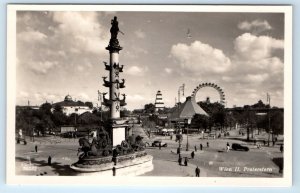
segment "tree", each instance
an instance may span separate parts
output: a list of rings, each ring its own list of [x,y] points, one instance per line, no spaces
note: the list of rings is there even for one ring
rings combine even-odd
[[[77,102],[78,105],[83,106],[85,105],[85,103],[79,100]]]
[[[253,108],[269,108],[269,105],[264,104],[261,99],[260,101],[259,99],[259,101],[251,106]]]
[[[91,110],[93,107],[93,103],[91,102],[85,102],[84,104],[90,108]]]
[[[207,115],[195,114],[193,118],[192,119],[191,124],[192,126],[197,128],[204,129],[206,131],[209,127],[209,117],[205,116]]]
[[[61,105],[57,104],[54,106],[54,108],[53,112],[63,113],[63,110]]]
[[[145,113],[154,113],[155,111],[155,105],[151,103],[147,104],[144,106],[144,109]]]
[[[63,113],[62,112],[54,111],[52,115],[52,119],[54,124],[55,124],[56,127],[58,127],[62,125],[66,125],[68,121],[68,117]]]
[[[84,113],[79,116],[78,117],[77,123],[83,125],[92,125],[99,124],[101,122],[100,117],[96,116],[96,115],[89,112],[86,112]]]
[[[273,132],[273,134],[277,135],[279,134],[283,134],[284,130],[284,113],[281,111],[275,111],[271,113],[271,121],[270,119],[271,128]]]
[[[132,112],[124,108],[122,108],[120,112],[120,116],[123,117],[128,117],[131,113]]]
[[[51,113],[52,105],[50,103],[46,102],[47,103],[42,104],[39,109],[41,111],[44,113],[48,114],[49,116]]]

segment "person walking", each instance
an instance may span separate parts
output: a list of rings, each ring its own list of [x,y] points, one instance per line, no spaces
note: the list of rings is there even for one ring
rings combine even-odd
[[[38,152],[38,147],[39,146],[35,145],[35,152]]]
[[[159,150],[161,150],[161,141],[159,144]]]
[[[177,154],[181,155],[180,154],[181,152],[180,151],[180,147],[178,147],[177,150]]]
[[[200,145],[200,149],[202,152],[203,147],[202,142]]]
[[[196,145],[194,146],[195,152],[197,152],[197,148]]]
[[[48,158],[48,165],[50,166],[52,163],[52,157],[50,155]]]
[[[191,153],[191,158],[194,159],[195,154],[193,150]]]
[[[182,159],[180,153],[179,155],[178,162],[181,167],[182,164]]]
[[[283,153],[284,147],[283,149],[283,144],[281,144],[280,147],[280,152]]]
[[[207,142],[207,149],[209,146],[209,142]]]
[[[112,168],[113,174],[113,176],[116,176],[116,168],[114,167]]]
[[[226,150],[228,153],[230,149],[230,146],[228,142],[227,141]]]
[[[197,167],[195,170],[196,177],[200,177],[200,170],[198,166]]]
[[[184,165],[187,166],[188,166],[188,159],[189,158],[185,157]]]

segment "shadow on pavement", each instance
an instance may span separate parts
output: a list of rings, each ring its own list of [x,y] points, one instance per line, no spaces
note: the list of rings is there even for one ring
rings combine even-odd
[[[279,170],[280,174],[283,170],[283,157],[276,157],[278,158],[273,158],[272,160],[279,168]]]
[[[76,175],[76,172],[72,170],[69,166],[70,165],[63,165],[58,162],[54,162],[50,165],[48,165],[48,162],[43,160],[39,161],[34,159],[31,159],[31,163],[38,167],[39,168],[46,167],[50,167],[54,173],[56,173],[61,176],[72,176]],[[16,160],[23,162],[28,162],[29,160],[25,158],[20,157],[16,157]]]

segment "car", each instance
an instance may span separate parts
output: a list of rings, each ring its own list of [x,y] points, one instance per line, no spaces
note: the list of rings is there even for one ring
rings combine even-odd
[[[162,141],[160,140],[156,140],[154,141],[153,141],[151,146],[154,147],[159,147],[159,144],[161,144],[161,147],[167,147],[167,143],[162,143]]]
[[[233,143],[232,146],[232,150],[240,151],[239,150],[245,151],[249,151],[249,147],[247,147],[247,146],[236,143]]]

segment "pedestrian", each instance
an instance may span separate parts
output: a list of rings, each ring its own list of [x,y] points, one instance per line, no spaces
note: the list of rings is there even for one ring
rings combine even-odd
[[[230,146],[228,142],[227,141],[226,150],[228,153],[230,149]]]
[[[170,138],[171,141],[173,137],[173,136],[171,133]]]
[[[48,165],[51,165],[52,159],[52,157],[50,155],[48,158]]]
[[[177,150],[177,154],[181,155],[180,154],[180,147],[178,147]]]
[[[159,150],[161,150],[161,141],[159,144]]]
[[[182,163],[182,159],[179,153],[179,156],[178,161],[179,165],[183,165],[180,163]]]
[[[200,145],[200,149],[202,152],[203,147],[202,142]]]
[[[272,144],[273,142],[273,146],[275,146],[275,141],[273,139]]]
[[[281,144],[280,147],[280,152],[282,153],[284,149],[283,146],[283,144]]]
[[[195,154],[193,150],[191,153],[191,158],[194,159]]]
[[[189,158],[185,157],[184,165],[187,166],[188,166],[188,159]]]
[[[207,142],[207,149],[209,146],[209,142]]]
[[[38,152],[38,147],[39,146],[35,145],[35,152]]]
[[[112,168],[113,174],[113,176],[116,176],[116,168],[114,167]]]
[[[196,145],[194,146],[195,152],[197,152],[197,148]]]
[[[197,166],[196,170],[195,168],[196,177],[200,177],[200,170],[198,166]]]
[[[263,141],[264,147],[266,145],[266,141],[264,139]]]

